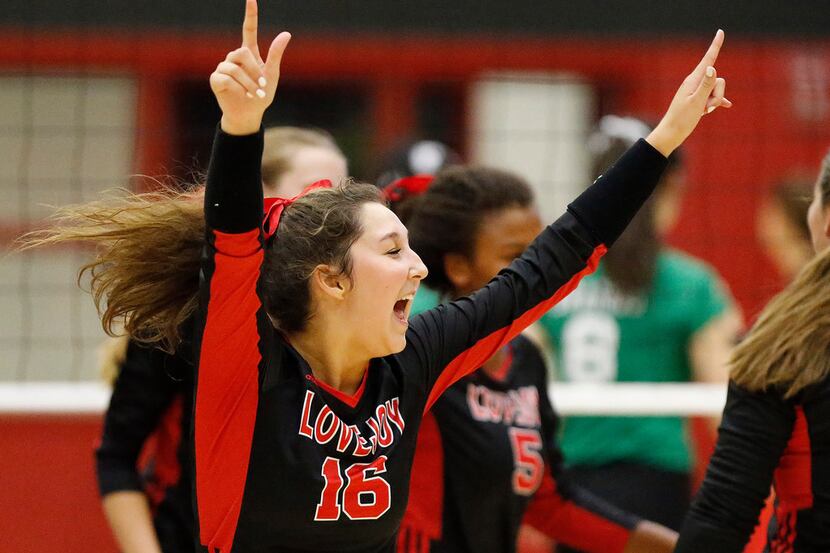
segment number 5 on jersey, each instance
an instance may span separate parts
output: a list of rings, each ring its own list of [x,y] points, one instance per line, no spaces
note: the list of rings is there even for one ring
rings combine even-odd
[[[391,503],[391,486],[379,475],[386,472],[386,456],[382,455],[370,463],[355,463],[341,472],[340,460],[332,457],[327,457],[323,463],[321,472],[325,482],[315,514],[314,521],[337,521],[343,512],[350,520],[376,520],[388,511]]]
[[[541,436],[537,430],[523,428],[511,427],[509,433],[514,458],[513,487],[515,494],[529,496],[536,492],[542,481],[544,472],[544,460],[541,454],[542,444]]]

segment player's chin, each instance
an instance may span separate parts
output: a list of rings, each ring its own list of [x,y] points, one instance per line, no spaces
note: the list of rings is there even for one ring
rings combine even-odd
[[[390,354],[395,354],[399,353],[405,349],[406,345],[406,338],[405,334],[392,333],[389,337],[387,343],[389,347]]]

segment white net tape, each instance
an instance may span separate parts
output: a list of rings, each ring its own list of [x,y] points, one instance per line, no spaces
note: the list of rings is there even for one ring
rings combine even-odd
[[[723,384],[639,383],[593,384],[554,383],[549,390],[553,403],[560,415],[651,416],[716,416],[720,414],[725,402],[726,388]],[[102,383],[42,382],[38,383],[0,383],[0,414],[97,414],[103,412],[109,400],[110,389]]]

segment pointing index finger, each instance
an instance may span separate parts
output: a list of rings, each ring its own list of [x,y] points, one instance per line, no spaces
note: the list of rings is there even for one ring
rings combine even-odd
[[[243,23],[242,45],[248,48],[257,56],[259,56],[257,39],[258,19],[258,9],[256,0],[246,0],[246,4],[245,15]]]
[[[714,38],[707,51],[699,63],[695,70],[695,73],[702,73],[707,67],[715,65],[718,55],[724,41],[724,30],[718,29]]]

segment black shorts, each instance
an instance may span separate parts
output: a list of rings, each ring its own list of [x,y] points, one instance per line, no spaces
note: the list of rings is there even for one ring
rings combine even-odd
[[[650,466],[631,463],[616,463],[597,467],[591,466],[574,466],[565,471],[564,477],[572,484],[589,491],[619,508],[644,519],[659,523],[675,530],[679,530],[690,503],[691,481],[689,474],[658,469]],[[561,545],[557,550],[560,553],[574,553],[577,551]]]

